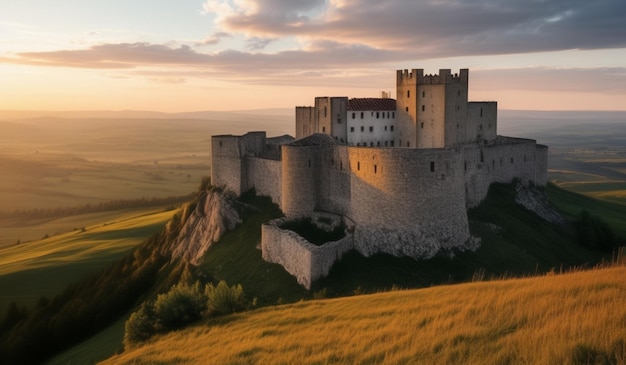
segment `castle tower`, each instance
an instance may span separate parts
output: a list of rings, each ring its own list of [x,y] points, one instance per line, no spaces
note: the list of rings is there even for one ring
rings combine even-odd
[[[412,71],[402,70],[397,70],[397,95],[398,145],[403,147],[420,148],[440,148],[449,147],[462,142],[466,139],[466,131],[468,88],[468,69],[461,69],[459,74],[452,75],[450,69],[440,69],[438,75],[424,75],[423,69],[413,69]]]

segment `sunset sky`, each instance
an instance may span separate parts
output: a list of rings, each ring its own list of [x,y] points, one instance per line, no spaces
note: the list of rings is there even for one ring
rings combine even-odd
[[[498,100],[500,109],[575,110],[626,110],[626,0],[392,0],[159,0],[56,0],[0,0],[0,110],[151,110],[163,112],[281,108],[312,104],[314,96],[375,97],[388,90],[395,97],[395,69],[424,68],[426,73],[436,73],[441,68],[470,68],[470,100]]]

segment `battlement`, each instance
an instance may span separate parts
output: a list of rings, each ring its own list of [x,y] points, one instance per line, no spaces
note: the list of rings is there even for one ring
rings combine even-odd
[[[397,70],[397,84],[430,84],[434,85],[441,84],[466,83],[468,82],[468,76],[469,72],[468,69],[460,69],[459,73],[452,74],[450,69],[440,69],[438,74],[430,74],[424,75],[424,69],[413,69],[410,71],[406,69],[402,70]]]

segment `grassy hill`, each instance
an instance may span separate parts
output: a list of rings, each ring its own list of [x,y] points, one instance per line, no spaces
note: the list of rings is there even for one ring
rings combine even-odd
[[[213,320],[188,329],[163,336],[145,345],[110,359],[103,364],[194,363],[239,364],[243,363],[306,364],[344,363],[433,363],[496,364],[580,364],[595,363],[626,364],[626,283],[626,267],[614,267],[561,275],[436,287],[426,289],[399,291],[327,300],[316,300],[267,308]]]
[[[170,220],[177,211],[151,208],[132,211],[123,211],[107,212],[104,220],[97,224],[84,227],[84,230],[77,230],[44,239],[7,247],[0,251],[0,313],[4,313],[9,304],[14,301],[20,305],[33,306],[41,296],[50,297],[59,293],[70,284],[79,279],[100,271],[125,256],[148,237],[162,230],[166,222]]]

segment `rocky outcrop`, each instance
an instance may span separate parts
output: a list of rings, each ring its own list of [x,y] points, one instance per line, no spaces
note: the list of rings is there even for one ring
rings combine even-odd
[[[237,224],[241,223],[241,218],[240,213],[244,210],[250,208],[236,200],[233,194],[225,193],[215,189],[202,193],[194,210],[189,216],[181,229],[179,234],[171,248],[172,258],[181,258],[185,261],[195,265],[197,265],[202,257],[210,247],[222,237],[224,233],[235,228]]]
[[[548,222],[558,224],[564,224],[565,222],[564,218],[550,205],[546,191],[532,186],[525,186],[519,182],[516,186],[516,193],[515,202],[521,205],[528,210],[533,212]]]

